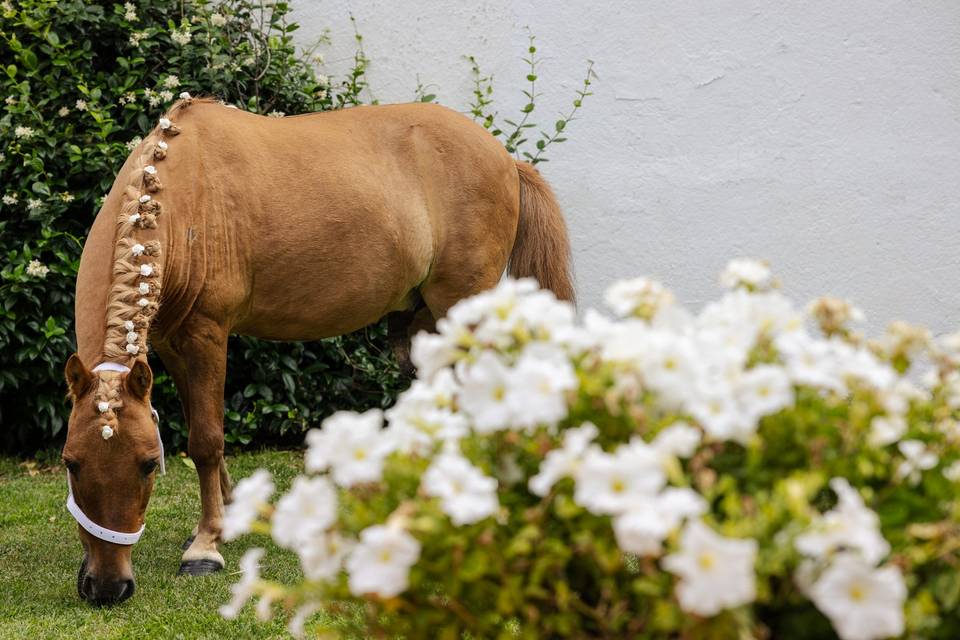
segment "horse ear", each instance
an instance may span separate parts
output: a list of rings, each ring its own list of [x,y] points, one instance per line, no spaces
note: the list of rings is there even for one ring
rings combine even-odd
[[[93,375],[86,367],[78,355],[75,352],[68,360],[65,367],[65,376],[68,386],[70,394],[74,399],[82,395],[87,389],[92,381]]]
[[[137,398],[144,399],[149,398],[153,380],[152,372],[148,364],[144,360],[137,359],[132,366],[131,370],[126,379],[126,386],[128,391]]]

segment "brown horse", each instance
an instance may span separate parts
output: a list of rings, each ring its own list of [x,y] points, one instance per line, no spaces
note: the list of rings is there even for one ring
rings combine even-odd
[[[494,285],[508,266],[512,275],[531,276],[563,298],[572,299],[567,232],[552,191],[531,165],[515,161],[488,132],[458,113],[430,104],[367,107],[278,119],[262,117],[202,100],[187,98],[178,102],[127,159],[94,223],[83,251],[76,291],[77,353],[68,360],[65,372],[73,404],[63,455],[85,555],[78,579],[79,596],[96,603],[120,602],[134,592],[131,546],[139,536],[162,451],[149,405],[153,376],[146,357],[147,337],[174,379],[189,428],[188,450],[199,476],[202,509],[198,525],[182,557],[181,572],[196,576],[223,568],[218,546],[224,505],[231,489],[223,457],[223,402],[228,335],[234,333],[275,340],[314,340],[357,330],[392,312],[402,312],[410,332],[429,328],[457,301]]]

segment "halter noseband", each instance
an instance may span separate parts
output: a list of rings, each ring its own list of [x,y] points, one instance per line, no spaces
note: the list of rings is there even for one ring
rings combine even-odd
[[[99,525],[92,521],[80,508],[76,503],[73,495],[69,472],[67,473],[68,495],[66,503],[67,509],[81,527],[91,535],[102,540],[116,544],[129,546],[135,544],[141,537],[145,529],[145,522],[137,532],[118,532]],[[159,415],[151,406],[152,417],[156,427],[157,437],[160,449],[160,473],[165,475],[164,450],[159,428]],[[111,362],[104,362],[94,368],[92,372],[105,371],[111,371],[121,373],[127,373],[131,370],[126,366]]]

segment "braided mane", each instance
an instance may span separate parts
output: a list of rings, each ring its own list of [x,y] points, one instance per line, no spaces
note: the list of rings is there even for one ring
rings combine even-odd
[[[170,119],[195,101],[187,95],[182,95],[140,145],[139,154],[127,175],[127,183],[123,188],[115,238],[112,278],[106,306],[106,327],[101,361],[131,366],[136,358],[146,357],[149,328],[158,310],[161,285],[161,243],[156,240],[137,242],[138,231],[157,229],[157,216],[164,212],[157,195],[163,188],[160,178],[160,170],[170,148],[169,140],[181,132]],[[122,374],[112,371],[98,371],[98,384],[94,396],[104,427],[110,427],[114,433],[118,426],[116,410],[121,407],[120,386]]]

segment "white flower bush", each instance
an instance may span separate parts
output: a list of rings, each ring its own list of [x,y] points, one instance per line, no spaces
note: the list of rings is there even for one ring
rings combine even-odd
[[[960,637],[960,333],[935,341],[925,329],[899,323],[878,340],[866,340],[851,325],[863,317],[849,302],[825,297],[806,306],[805,314],[780,292],[767,264],[737,259],[722,274],[728,292],[696,314],[682,308],[663,285],[645,278],[617,283],[606,294],[615,319],[590,310],[579,323],[571,306],[526,280],[505,280],[495,289],[459,303],[437,325],[437,333],[417,335],[411,351],[419,377],[387,412],[336,413],[307,435],[306,472],[273,506],[267,504],[274,487],[265,471],[240,482],[225,517],[225,538],[254,531],[297,553],[305,575],[302,584],[284,586],[259,577],[262,550],[249,552],[225,615],[235,615],[251,597],[261,618],[283,607],[292,613],[291,632],[319,631],[313,613],[349,611],[334,632],[353,637],[843,638]]]

